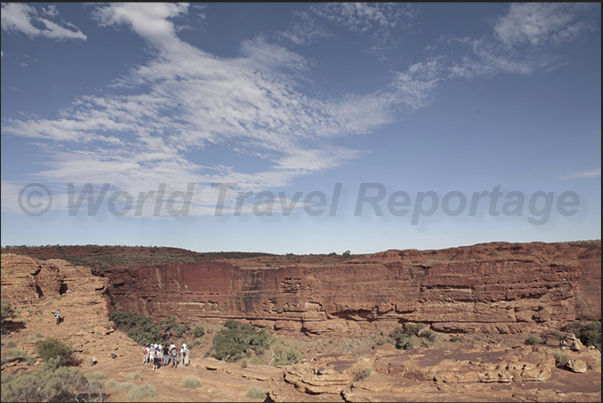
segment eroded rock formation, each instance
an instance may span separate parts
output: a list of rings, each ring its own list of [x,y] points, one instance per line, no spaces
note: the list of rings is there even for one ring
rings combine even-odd
[[[299,331],[316,334],[332,331],[342,332],[388,327],[407,321],[427,323],[436,331],[447,332],[519,333],[540,327],[558,327],[574,319],[601,320],[601,246],[600,241],[570,243],[539,243],[517,244],[501,242],[440,250],[393,250],[349,259],[347,264],[327,265],[297,261],[278,267],[254,266],[254,259],[178,263],[120,268],[92,272],[109,279],[108,295],[116,308],[159,318],[171,315],[186,321],[205,319],[241,319],[283,331]]]

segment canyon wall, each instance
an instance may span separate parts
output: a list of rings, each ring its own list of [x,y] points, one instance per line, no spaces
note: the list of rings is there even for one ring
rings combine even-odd
[[[342,332],[391,327],[406,322],[428,323],[435,331],[453,332],[520,333],[544,327],[557,328],[576,319],[601,320],[601,241],[571,243],[539,243],[517,244],[501,242],[431,251],[395,250],[350,258],[347,264],[329,265],[305,264],[303,260],[278,267],[254,267],[254,259],[173,263],[92,271],[96,275],[108,278],[107,296],[118,309],[161,318],[171,314],[183,321],[238,319],[284,331],[299,331],[316,334],[333,331]]]

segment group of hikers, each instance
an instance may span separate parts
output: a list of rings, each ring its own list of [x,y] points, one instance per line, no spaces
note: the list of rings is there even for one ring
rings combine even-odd
[[[175,344],[171,343],[168,347],[167,343],[164,347],[160,344],[145,344],[143,347],[143,364],[152,363],[153,365],[153,372],[161,366],[167,366],[171,363],[173,368],[178,367],[178,358],[180,355],[180,366],[189,366],[189,350],[184,342],[179,352]]]

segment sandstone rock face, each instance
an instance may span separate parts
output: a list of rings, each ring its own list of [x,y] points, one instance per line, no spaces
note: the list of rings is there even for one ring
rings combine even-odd
[[[120,331],[115,331],[112,324],[108,319],[108,304],[103,294],[108,283],[107,279],[92,275],[89,267],[75,266],[66,261],[55,259],[44,261],[8,253],[1,256],[2,299],[10,302],[12,307],[21,312],[14,319],[14,336],[21,340],[20,345],[26,353],[36,356],[36,350],[34,344],[38,337],[33,335],[41,334],[43,338],[56,338],[70,345],[77,358],[87,365],[91,365],[95,357],[97,363],[111,359],[112,353],[120,357],[140,350],[139,346]],[[58,327],[53,314],[58,308],[65,320]]]
[[[186,321],[232,318],[269,326],[282,331],[300,331],[311,334],[391,327],[406,321],[428,323],[434,330],[442,332],[520,333],[544,326],[554,327],[576,319],[601,320],[601,254],[600,241],[580,243],[539,243],[517,244],[501,242],[431,251],[395,250],[349,259],[349,264],[325,266],[300,263],[279,267],[254,267],[250,260],[173,263],[151,266],[140,266],[92,272],[109,280],[107,295],[119,309],[160,318],[171,315]]]

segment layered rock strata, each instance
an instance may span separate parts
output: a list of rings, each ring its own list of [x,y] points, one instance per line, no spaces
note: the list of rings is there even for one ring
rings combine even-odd
[[[600,240],[580,243],[542,243],[514,244],[501,242],[432,251],[394,250],[354,258],[344,265],[324,265],[297,263],[280,267],[253,267],[252,262],[221,261],[174,263],[93,271],[97,275],[109,278],[107,293],[115,308],[159,318],[171,315],[185,321],[237,319],[283,331],[301,331],[306,333],[343,332],[389,327],[405,322],[422,322],[441,332],[519,333],[549,326],[554,328],[576,319],[601,320],[601,257]]]

